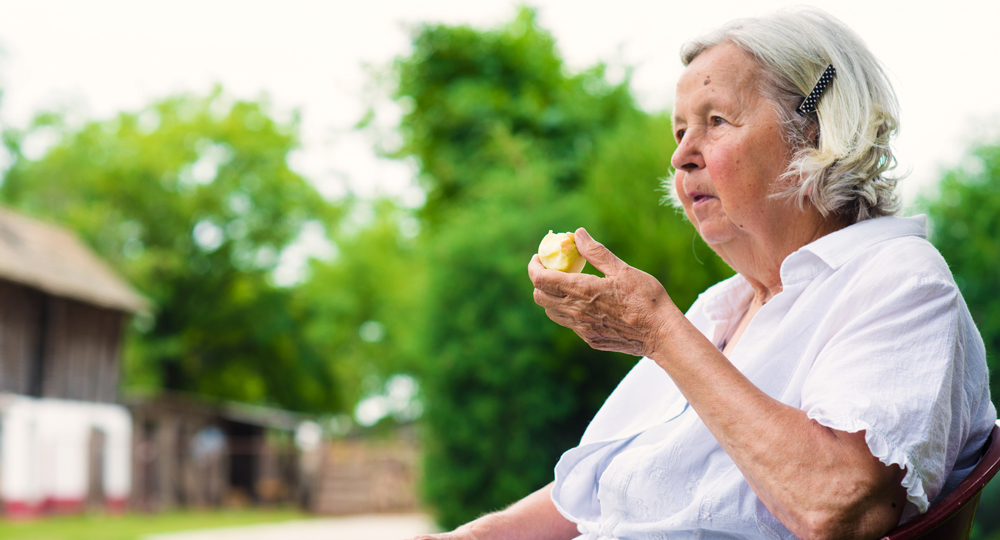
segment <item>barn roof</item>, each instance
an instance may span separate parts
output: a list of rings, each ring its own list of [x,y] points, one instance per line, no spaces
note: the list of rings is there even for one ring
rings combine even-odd
[[[121,401],[134,412],[142,411],[144,415],[166,412],[190,416],[210,416],[229,421],[265,428],[292,431],[304,420],[310,418],[307,415],[277,408],[223,400],[207,396],[202,396],[173,391],[162,391],[154,396],[128,396]]]
[[[38,289],[55,296],[66,297],[102,307],[136,313],[150,308],[149,302],[137,293],[104,262],[86,246],[72,233],[60,227],[33,219],[8,209],[0,208],[0,278]]]

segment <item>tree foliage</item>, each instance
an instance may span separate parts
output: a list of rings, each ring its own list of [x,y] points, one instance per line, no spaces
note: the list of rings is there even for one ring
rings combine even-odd
[[[429,25],[416,31],[412,54],[396,63],[400,82],[396,96],[409,109],[400,126],[404,144],[396,155],[417,158],[428,201],[420,213],[423,228],[418,248],[425,258],[425,294],[418,314],[422,354],[417,370],[421,378],[425,409],[425,495],[447,528],[503,506],[550,482],[559,454],[575,445],[594,412],[637,359],[593,350],[572,333],[545,318],[543,310],[534,304],[525,266],[547,230],[572,230],[581,225],[627,261],[658,276],[683,308],[697,292],[729,272],[704,246],[694,246],[694,232],[676,213],[659,205],[658,180],[668,173],[673,136],[666,116],[650,116],[637,108],[626,82],[609,83],[602,66],[570,74],[557,53],[552,36],[539,27],[531,10],[524,10],[511,23],[490,32],[459,26]],[[693,248],[706,249],[699,264]]]
[[[296,289],[295,294],[301,304],[313,306],[312,315],[303,327],[308,339],[333,361],[333,370],[342,387],[345,403],[354,404],[361,399],[382,392],[382,384],[393,374],[414,372],[414,359],[419,353],[418,325],[413,324],[419,313],[423,280],[423,262],[415,251],[417,225],[410,212],[387,199],[364,201],[352,198],[342,203],[352,210],[334,231],[338,254],[329,261],[313,261],[309,279]]]
[[[972,149],[961,167],[946,172],[933,199],[924,199],[922,203],[928,211],[932,226],[931,239],[948,263],[984,341],[988,363],[992,376],[990,381],[992,402],[1000,408],[1000,379],[997,375],[1000,364],[1000,306],[996,296],[1000,288],[1000,273],[997,269],[1000,264],[1000,140],[992,144],[983,144]],[[994,479],[983,492],[973,538],[1000,538],[1000,484]]]
[[[207,97],[181,96],[164,99],[137,113],[122,113],[108,121],[91,121],[78,128],[64,126],[59,115],[41,115],[27,132],[5,132],[5,142],[16,159],[4,178],[0,196],[5,204],[62,224],[75,231],[156,305],[151,325],[141,317],[126,352],[126,383],[140,388],[166,388],[243,401],[269,403],[300,410],[328,410],[342,408],[330,364],[302,334],[303,321],[310,318],[311,305],[295,301],[291,291],[272,285],[270,277],[284,248],[296,239],[305,222],[329,223],[339,211],[327,204],[305,180],[288,168],[287,156],[297,145],[297,120],[281,123],[269,117],[265,103],[239,101],[231,103],[218,91]],[[41,157],[25,156],[25,146],[42,133],[56,142]]]

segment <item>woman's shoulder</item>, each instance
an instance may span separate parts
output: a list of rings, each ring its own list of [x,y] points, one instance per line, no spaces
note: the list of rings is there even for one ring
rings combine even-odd
[[[839,271],[851,274],[871,285],[891,289],[903,287],[931,287],[957,291],[955,280],[946,261],[937,249],[925,238],[914,236],[905,236],[890,239],[871,245],[847,261]]]
[[[923,233],[923,223],[904,217],[908,231],[897,222],[885,227],[878,226],[854,229],[854,234],[830,243],[812,252],[822,263],[814,263],[817,272],[813,278],[800,286],[795,306],[799,309],[818,313],[825,332],[841,332],[845,335],[878,335],[887,345],[896,343],[904,331],[922,325],[922,338],[913,337],[913,342],[942,338],[938,344],[943,352],[957,342],[977,350],[981,347],[974,342],[978,334],[958,287],[945,260]]]
[[[946,261],[937,249],[926,237],[926,219],[922,216],[908,218],[888,217],[875,219],[860,223],[833,234],[830,242],[815,251],[828,263],[834,272],[874,286],[892,289],[910,286],[934,286],[957,290],[954,279]]]

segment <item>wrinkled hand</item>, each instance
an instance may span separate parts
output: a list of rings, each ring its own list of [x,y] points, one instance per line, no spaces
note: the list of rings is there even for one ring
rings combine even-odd
[[[586,274],[569,274],[544,268],[535,254],[528,266],[529,276],[535,287],[534,301],[544,308],[548,317],[560,325],[570,328],[595,349],[620,352],[638,356],[651,356],[657,348],[657,340],[671,310],[677,310],[662,285],[653,276],[629,266],[602,245],[591,238],[584,228],[575,231],[576,245],[582,256],[603,274],[603,278]]]

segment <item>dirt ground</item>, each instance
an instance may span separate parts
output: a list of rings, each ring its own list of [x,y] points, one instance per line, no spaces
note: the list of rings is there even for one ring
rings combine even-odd
[[[421,514],[405,514],[403,515],[365,515],[329,518],[321,518],[281,523],[152,535],[145,537],[144,540],[339,540],[403,540],[422,533],[435,532],[435,527],[428,516]]]

